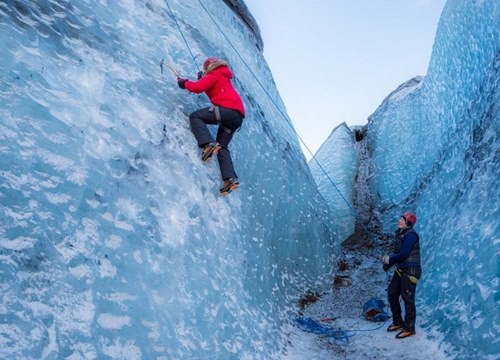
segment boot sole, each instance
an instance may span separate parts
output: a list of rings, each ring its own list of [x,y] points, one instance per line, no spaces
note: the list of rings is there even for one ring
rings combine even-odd
[[[212,159],[212,157],[217,155],[221,147],[219,146],[221,145],[215,145],[211,151],[207,153],[207,155],[202,157],[202,159],[205,163],[206,162]]]
[[[402,339],[416,335],[414,334],[416,333],[406,332],[405,334],[399,333],[395,336],[398,339]]]
[[[387,332],[393,332],[400,331],[404,328],[403,327],[399,327],[397,328],[389,329],[388,327]]]
[[[233,184],[229,187],[230,188],[224,190],[223,192],[221,189],[220,193],[222,196],[226,196],[237,188],[240,185],[237,183]]]

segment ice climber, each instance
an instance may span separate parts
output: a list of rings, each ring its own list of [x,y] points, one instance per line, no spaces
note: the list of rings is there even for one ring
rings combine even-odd
[[[415,322],[416,318],[415,295],[417,283],[421,275],[419,236],[413,228],[417,220],[416,215],[410,211],[402,213],[398,223],[398,228],[395,233],[394,250],[392,255],[385,255],[381,257],[383,264],[384,270],[388,270],[392,265],[396,264],[397,266],[388,289],[388,296],[393,318],[393,322],[387,329],[388,333],[398,331],[396,338],[400,339],[415,335]],[[403,299],[405,311],[405,317],[403,322],[399,297]]]
[[[245,114],[244,106],[240,96],[231,83],[233,75],[226,62],[214,57],[208,57],[203,64],[203,71],[198,72],[198,82],[178,77],[177,81],[180,88],[195,93],[205,92],[213,106],[200,109],[190,114],[190,120],[191,130],[195,137],[199,147],[203,149],[201,157],[203,161],[209,161],[213,156],[217,155],[223,183],[220,189],[221,195],[227,195],[238,187],[239,183],[236,175],[228,146],[235,132],[241,127]],[[219,125],[215,142],[206,125]]]

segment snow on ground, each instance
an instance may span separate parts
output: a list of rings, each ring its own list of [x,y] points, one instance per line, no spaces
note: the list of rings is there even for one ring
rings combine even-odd
[[[344,242],[343,256],[338,265],[333,289],[320,296],[318,300],[304,307],[301,317],[316,319],[320,324],[329,325],[336,330],[342,330],[333,336],[317,335],[300,329],[295,321],[287,327],[288,343],[281,360],[368,359],[441,360],[454,358],[452,350],[443,342],[443,335],[419,328],[419,289],[417,285],[416,298],[417,314],[416,335],[405,339],[395,339],[396,333],[389,333],[385,330],[391,323],[391,319],[384,323],[376,323],[365,320],[362,313],[364,304],[373,297],[384,301],[387,306],[385,310],[390,314],[387,296],[387,288],[395,268],[384,273],[379,257],[384,253],[390,252],[392,248],[393,235],[380,233],[381,229],[371,199],[368,179],[370,175],[370,159],[365,136],[362,141],[355,143],[359,156],[358,175],[356,179],[354,205],[357,215],[356,232]],[[336,319],[329,321],[320,321],[325,319]]]
[[[386,311],[390,314],[386,292],[387,286],[392,275],[392,269],[386,273],[382,269],[382,265],[375,255],[350,252],[345,255],[345,260],[348,265],[347,269],[338,273],[350,285],[335,287],[328,293],[322,295],[318,301],[306,307],[303,312],[303,318],[311,317],[317,320],[336,318],[332,321],[322,321],[321,323],[343,331],[338,334],[338,338],[313,334],[304,331],[293,325],[289,325],[289,344],[282,360],[359,359],[394,359],[417,360],[424,359],[443,360],[454,358],[446,354],[447,347],[442,341],[442,337],[438,334],[426,332],[418,326],[418,286],[417,290],[417,320],[416,335],[405,339],[395,339],[395,333],[389,333],[385,330],[391,323],[390,319],[384,323],[376,323],[365,320],[362,314],[364,303],[374,297],[383,300],[387,305]],[[341,335],[348,335],[347,339]]]

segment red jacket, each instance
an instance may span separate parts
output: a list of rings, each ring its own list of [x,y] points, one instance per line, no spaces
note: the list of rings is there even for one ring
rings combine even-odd
[[[205,92],[213,105],[235,110],[239,111],[244,118],[245,114],[245,111],[243,103],[240,96],[234,88],[231,82],[233,75],[230,69],[226,66],[220,66],[208,72],[208,73],[198,81],[186,81],[184,85],[187,90],[194,93],[198,93]]]

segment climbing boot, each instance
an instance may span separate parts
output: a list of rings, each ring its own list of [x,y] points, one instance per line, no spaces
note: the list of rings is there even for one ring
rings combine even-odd
[[[227,195],[236,189],[239,185],[237,178],[229,178],[225,180],[224,181],[221,188],[220,189],[220,193],[222,196],[226,196]]]
[[[400,330],[404,329],[403,328],[402,326],[394,324],[392,324],[387,328],[387,332],[394,332]]]
[[[205,162],[211,160],[212,157],[216,155],[219,151],[221,147],[219,143],[215,142],[211,142],[204,146],[201,158]]]
[[[397,339],[401,339],[416,335],[415,334],[415,333],[416,332],[412,331],[406,329],[401,330],[396,336]]]

